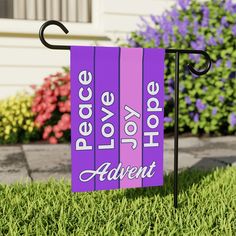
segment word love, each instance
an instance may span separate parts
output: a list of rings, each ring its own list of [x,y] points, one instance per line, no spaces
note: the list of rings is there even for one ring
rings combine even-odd
[[[102,164],[97,170],[86,170],[80,173],[79,177],[80,181],[85,182],[87,182],[94,178],[95,176],[99,176],[99,180],[102,181],[109,180],[107,181],[118,180],[122,180],[125,176],[126,178],[127,175],[128,179],[146,178],[150,178],[155,174],[155,170],[156,164],[154,160],[150,166],[136,167],[137,166],[131,167],[132,166],[122,167],[122,163],[119,163],[118,167],[109,170],[111,163],[107,162]]]
[[[93,150],[92,145],[87,142],[86,137],[92,135],[93,128],[91,122],[87,121],[93,116],[93,112],[92,99],[93,93],[91,88],[92,80],[93,80],[91,72],[83,71],[79,73],[78,79],[82,86],[79,90],[79,98],[85,103],[79,104],[79,114],[80,118],[84,120],[79,126],[79,132],[84,138],[77,139],[76,144],[76,150]],[[114,135],[115,129],[113,124],[109,122],[114,113],[109,110],[109,107],[113,105],[115,100],[114,94],[107,91],[102,94],[101,100],[103,105],[101,110],[104,114],[101,120],[103,123],[101,130],[102,135],[109,140],[106,144],[99,144],[97,149],[114,149],[114,138],[111,137]]]

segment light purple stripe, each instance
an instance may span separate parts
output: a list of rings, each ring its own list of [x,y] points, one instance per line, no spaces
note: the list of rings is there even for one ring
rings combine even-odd
[[[79,181],[79,176],[83,170],[94,170],[95,161],[94,158],[94,129],[95,125],[94,116],[94,47],[88,47],[72,46],[71,49],[71,123],[71,143],[72,165],[72,192],[93,191],[94,189],[94,184],[95,180],[93,179],[87,182],[83,182]],[[81,118],[79,114],[80,106],[85,104],[89,104],[92,105],[92,116],[85,119]],[[86,85],[81,84],[79,80],[79,74],[83,71],[87,71],[85,76],[88,76],[89,71],[92,75],[92,80],[90,84]],[[81,138],[85,139],[87,144],[92,146],[92,150],[76,150],[76,141]],[[84,122],[92,125],[92,132],[87,136],[81,134],[79,127]],[[83,101],[79,96],[79,92],[81,88],[85,90],[82,91],[83,96],[88,96],[88,88],[90,88],[93,94],[91,98],[87,101]],[[83,111],[84,114],[89,114],[85,108]],[[86,130],[83,127],[82,130]]]
[[[143,132],[145,133],[152,134],[149,132],[158,132],[159,134],[153,136],[153,142],[160,145],[157,147],[143,147],[143,166],[150,166],[154,161],[156,164],[155,172],[152,178],[143,178],[143,186],[156,186],[163,185],[163,158],[164,126],[163,122],[164,116],[164,61],[165,53],[164,49],[144,49],[144,57],[143,74],[144,78],[143,89],[144,93],[143,110]],[[148,91],[148,83],[152,83],[156,84],[152,87],[149,87],[149,91],[157,91],[156,82],[159,86],[159,90],[157,94],[150,94]],[[143,145],[150,143],[150,138],[151,136],[147,134],[143,136]],[[150,101],[149,108],[151,107],[151,111],[148,111],[148,100]],[[163,109],[158,109],[157,107],[161,108]],[[150,122],[148,126],[148,121]],[[155,129],[155,124],[157,126]]]
[[[114,168],[117,168],[119,160],[119,134],[118,130],[119,126],[119,48],[115,47],[95,47],[95,74],[96,78],[95,85],[95,95],[96,105],[95,109],[96,125],[95,135],[96,139],[96,169],[98,169],[102,164],[107,163],[111,164],[107,170],[109,171]],[[104,190],[115,189],[119,188],[119,180],[108,180],[100,181],[98,175],[96,178],[96,190]]]
[[[120,141],[120,161],[123,167],[127,168],[128,166],[135,167],[133,166],[140,167],[142,164],[142,54],[143,50],[140,48],[121,48],[120,69],[120,129],[121,140]],[[120,188],[129,188],[140,187],[142,186],[142,182],[141,178],[128,179],[127,175],[125,178],[120,181]],[[136,133],[132,136],[128,136],[125,132],[125,126],[129,122],[134,122],[138,128]],[[140,117],[133,116],[127,120],[124,118],[130,113],[124,108],[127,106],[139,113]],[[131,139],[129,138],[135,139],[137,143],[137,147],[133,150],[131,143],[124,143],[124,139]]]

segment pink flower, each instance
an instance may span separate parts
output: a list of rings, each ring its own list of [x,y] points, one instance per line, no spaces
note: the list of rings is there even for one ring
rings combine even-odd
[[[58,142],[58,140],[54,137],[53,136],[49,138],[49,143],[52,144],[57,144]]]
[[[58,88],[55,88],[54,93],[54,94],[56,97],[59,96],[60,92]]]
[[[68,112],[70,112],[71,108],[71,104],[69,100],[68,99],[65,103],[65,110]]]
[[[43,137],[44,140],[48,139],[49,134],[45,131],[44,130]]]
[[[43,133],[42,138],[49,141],[49,143],[56,143],[60,140],[57,139],[63,138],[64,132],[65,131],[71,128],[70,119],[70,113],[71,108],[70,95],[70,77],[68,73],[67,75],[60,73],[56,73],[58,74],[51,75],[45,78],[45,80],[42,86],[38,88],[35,88],[35,97],[32,103],[31,109],[36,115],[35,119],[35,123],[40,127],[44,129]],[[53,127],[50,125],[46,126],[46,124],[54,124],[57,123]],[[53,131],[54,135],[50,137]]]
[[[48,107],[48,112],[50,112],[50,113],[54,111],[56,107],[56,105],[55,104],[51,105],[51,103]]]
[[[58,122],[58,124],[59,128],[64,131],[68,128],[67,127],[66,123],[61,120]]]
[[[47,90],[45,93],[46,96],[51,96],[52,94],[52,90]]]
[[[55,125],[53,128],[53,130],[56,134],[56,132],[60,132],[61,130],[59,126],[60,125]]]
[[[63,114],[61,120],[66,123],[69,123],[70,121],[70,115],[68,113],[64,113],[66,114]]]
[[[51,133],[53,129],[52,130],[52,126],[46,126],[44,131],[49,134],[50,133]]]
[[[55,135],[57,139],[58,137],[58,139],[62,137],[63,135],[63,133],[61,132],[56,132]]]

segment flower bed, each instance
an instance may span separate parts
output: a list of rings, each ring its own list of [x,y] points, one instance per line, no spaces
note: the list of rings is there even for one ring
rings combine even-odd
[[[185,66],[190,60],[198,66],[204,66],[204,59],[194,55],[180,55],[180,89],[179,122],[180,133],[205,134],[236,134],[236,128],[236,9],[236,5],[229,0],[217,0],[200,3],[194,0],[179,0],[179,6],[173,7],[170,11],[166,11],[160,16],[151,16],[149,21],[144,19],[138,31],[131,33],[127,46],[138,47],[165,47],[185,49],[189,48],[206,50],[210,55],[213,61],[211,71],[205,76],[197,77],[192,75]],[[0,143],[28,142],[34,140],[42,139],[53,144],[60,142],[70,142],[70,78],[68,70],[63,73],[58,73],[45,78],[43,85],[35,89],[33,97],[21,95],[0,102]],[[172,132],[174,124],[174,58],[166,54],[165,87],[165,133]]]
[[[0,101],[0,144],[6,144],[22,142],[20,143],[26,143],[32,140],[36,140],[40,138],[41,134],[38,128],[34,122],[34,115],[31,111],[32,100],[32,96],[25,94],[19,94],[11,98]]]
[[[57,73],[46,78],[42,86],[38,88],[35,88],[35,94],[32,105],[32,110],[35,115],[35,124],[43,130],[43,140],[48,140],[50,144],[55,144],[59,142],[70,141],[70,112],[71,108],[70,99],[70,78],[68,73]]]
[[[143,22],[138,31],[131,33],[128,42],[128,46],[137,47],[157,47],[187,49],[199,49],[206,50],[210,55],[213,61],[213,65],[210,72],[205,76],[197,77],[192,75],[185,66],[191,61],[200,67],[204,65],[204,60],[197,55],[181,55],[180,60],[180,100],[179,111],[180,119],[179,126],[181,132],[191,132],[194,134],[208,133],[213,134],[229,134],[235,133],[236,129],[236,5],[229,0],[217,0],[201,3],[197,1],[179,0],[179,6],[173,7],[170,11],[166,11],[160,16],[151,16],[150,19],[142,19]],[[174,61],[172,56],[166,54],[165,91],[165,126],[166,132],[173,130],[174,122],[173,120],[174,116],[173,101],[174,97]]]

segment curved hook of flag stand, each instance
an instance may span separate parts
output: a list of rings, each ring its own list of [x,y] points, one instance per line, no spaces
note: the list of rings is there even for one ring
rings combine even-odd
[[[70,46],[62,45],[54,45],[50,44],[46,41],[44,36],[44,32],[47,27],[51,25],[56,25],[61,28],[64,33],[67,34],[69,33],[69,31],[61,22],[53,20],[50,20],[46,22],[40,27],[39,33],[39,37],[41,41],[44,46],[50,49],[63,50],[70,50]]]
[[[179,58],[180,54],[197,54],[202,55],[204,56],[206,60],[206,64],[204,69],[200,71],[196,70],[191,63],[187,65],[190,72],[198,76],[206,74],[210,69],[211,67],[211,59],[208,53],[202,50],[180,49],[165,49],[166,54],[167,53],[174,53],[175,55],[175,102],[174,109],[175,107],[175,112],[174,141],[174,207],[177,208],[178,204],[178,131],[179,109]],[[64,45],[54,45],[50,44],[45,40],[44,33],[45,30],[48,26],[53,25],[60,27],[65,34],[68,34],[68,30],[61,22],[53,20],[52,20],[45,22],[41,27],[39,31],[39,37],[41,41],[44,46],[51,49],[62,50],[70,50],[70,46]]]

